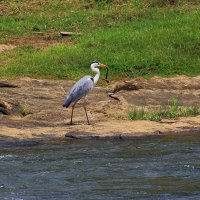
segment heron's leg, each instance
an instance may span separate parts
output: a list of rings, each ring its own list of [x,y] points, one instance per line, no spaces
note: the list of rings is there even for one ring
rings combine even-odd
[[[84,97],[84,101],[83,105],[85,112],[88,124],[89,125],[90,124],[87,113],[86,106],[86,99]]]
[[[72,123],[73,113],[75,106],[77,102],[76,100],[72,106],[71,118],[70,125],[74,124]]]

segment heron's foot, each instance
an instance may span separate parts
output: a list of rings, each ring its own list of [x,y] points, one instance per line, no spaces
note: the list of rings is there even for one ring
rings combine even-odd
[[[70,122],[65,125],[74,126],[78,126],[83,125],[83,124],[79,122],[73,123]]]
[[[63,124],[68,125],[76,125],[74,123],[70,122],[66,122]]]
[[[92,125],[88,120],[87,125]]]

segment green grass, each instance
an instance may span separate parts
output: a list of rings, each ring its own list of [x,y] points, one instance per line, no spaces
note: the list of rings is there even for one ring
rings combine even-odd
[[[24,105],[20,104],[19,105],[19,112],[24,116],[28,116],[26,115],[32,114],[32,111]]]
[[[135,1],[131,0],[121,1],[107,0],[85,1],[76,0],[74,1],[64,1],[62,4],[57,1],[46,1],[42,2],[38,0],[31,1],[29,0],[14,1],[8,0],[2,2],[5,11],[0,23],[1,32],[0,33],[1,43],[8,41],[14,37],[33,36],[37,31],[41,31],[45,33],[51,33],[52,37],[56,37],[59,32],[64,30],[82,32],[84,36],[78,37],[74,37],[72,43],[64,43],[53,46],[40,49],[28,45],[0,54],[0,78],[28,76],[39,78],[70,79],[77,79],[89,72],[89,63],[93,60],[98,60],[107,64],[110,68],[110,75],[112,79],[116,78],[135,77],[139,76],[150,77],[155,75],[166,76],[170,76],[175,74],[196,75],[200,74],[200,36],[199,32],[200,10],[200,3],[197,1],[178,1],[172,6],[164,0],[147,0]]]
[[[179,117],[194,116],[200,114],[200,110],[199,107],[195,106],[185,107],[179,106],[179,103],[177,99],[174,99],[170,100],[170,105],[168,108],[164,107],[160,107],[159,109],[155,110],[151,110],[145,111],[143,107],[140,109],[135,109],[129,112],[128,115],[129,119],[134,120],[145,120],[156,121],[160,121],[163,119],[174,119]]]

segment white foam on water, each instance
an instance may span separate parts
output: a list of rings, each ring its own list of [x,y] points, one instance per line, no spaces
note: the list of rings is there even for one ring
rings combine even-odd
[[[2,155],[1,154],[0,159],[10,158],[15,156],[11,154],[7,154],[9,155]]]

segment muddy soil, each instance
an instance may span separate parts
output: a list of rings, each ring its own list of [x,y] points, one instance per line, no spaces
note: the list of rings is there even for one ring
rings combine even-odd
[[[24,78],[17,80],[0,80],[0,142],[11,141],[32,140],[43,139],[45,140],[57,138],[78,139],[100,139],[107,138],[120,139],[169,134],[200,133],[200,115],[195,117],[184,117],[171,120],[167,119],[160,122],[144,121],[145,120],[135,121],[131,121],[126,117],[129,110],[135,107],[143,107],[147,108],[157,107],[161,105],[168,105],[170,99],[175,98],[184,106],[188,106],[195,105],[200,106],[200,76],[195,77],[177,76],[172,78],[164,78],[156,77],[149,79],[139,78],[124,82],[112,82],[108,85],[103,87],[95,87],[91,93],[87,96],[88,106],[87,104],[88,114],[91,125],[87,125],[84,109],[82,107],[82,102],[80,102],[74,112],[74,125],[69,125],[71,111],[71,107],[67,109],[62,107],[62,105],[67,93],[75,82],[69,81],[59,81],[39,80],[28,78]]]

